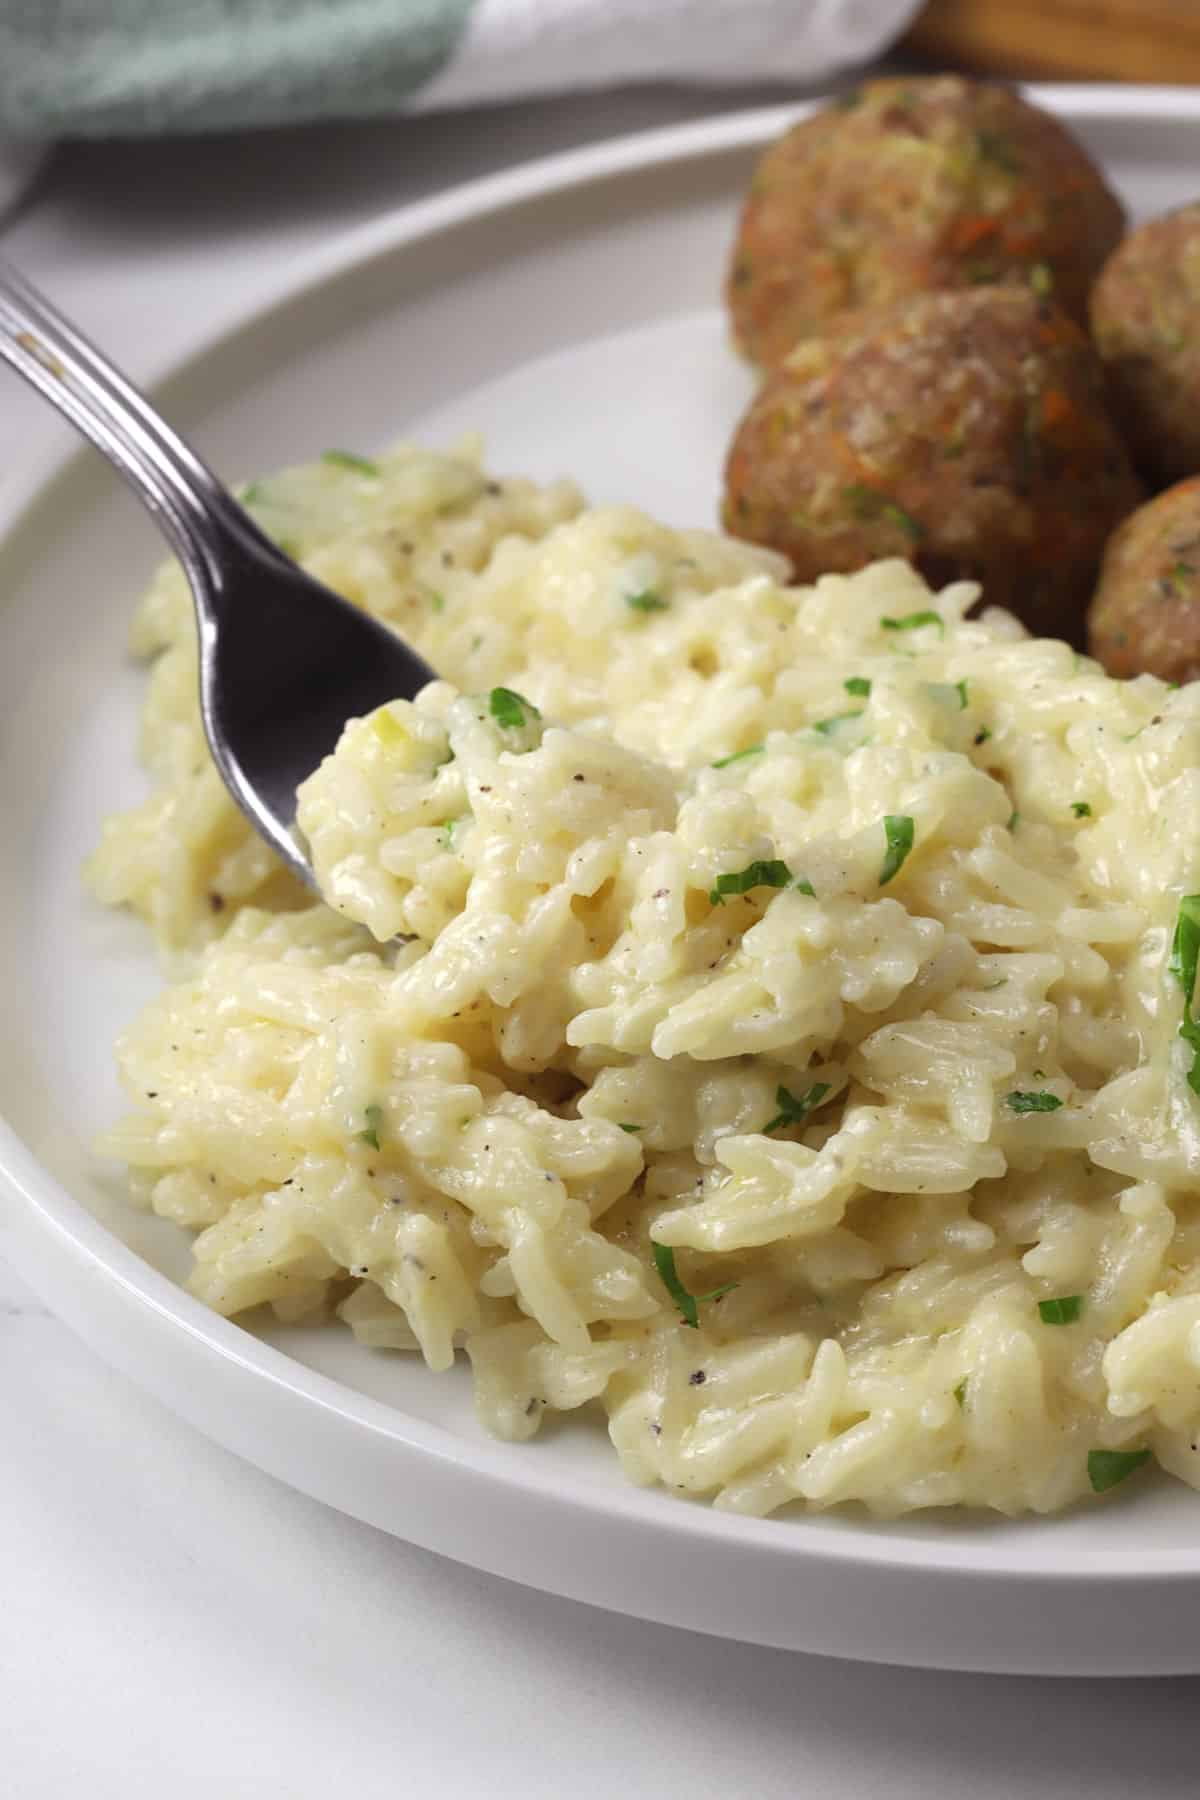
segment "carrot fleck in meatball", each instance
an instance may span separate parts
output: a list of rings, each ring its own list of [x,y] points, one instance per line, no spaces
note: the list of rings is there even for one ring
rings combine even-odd
[[[1060,123],[1004,86],[949,76],[875,81],[803,121],[764,152],[744,203],[726,288],[736,341],[748,358],[769,367],[846,310],[887,305],[918,292],[1006,282],[1053,294],[1065,311],[1084,323],[1089,287],[1123,230],[1123,209],[1084,150]]]
[[[1099,582],[1088,617],[1089,650],[1110,673],[1121,678],[1148,672],[1170,681],[1185,682],[1200,678],[1200,476],[1175,485],[1143,505],[1121,524],[1106,547]]]
[[[1113,406],[1136,457],[1151,477],[1164,482],[1200,471],[1200,201],[1133,231],[1107,262],[1093,290],[1090,309],[1093,338],[1109,373]]]
[[[996,287],[917,296],[886,310],[846,316],[826,337],[805,341],[767,381],[737,430],[727,461],[723,524],[735,535],[783,551],[803,582],[827,571],[852,571],[881,556],[905,556],[935,582],[966,576],[982,581],[985,601],[1007,606],[1038,634],[1078,636],[1109,530],[1143,497],[1128,457],[1106,413],[1101,365],[1080,329],[1054,306],[1023,289]]]

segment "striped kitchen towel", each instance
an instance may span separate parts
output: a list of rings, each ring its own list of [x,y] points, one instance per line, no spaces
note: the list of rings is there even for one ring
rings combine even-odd
[[[197,132],[382,115],[415,108],[456,107],[571,89],[651,81],[715,85],[759,80],[812,83],[879,54],[918,9],[916,0],[0,0],[0,134],[21,140]]]

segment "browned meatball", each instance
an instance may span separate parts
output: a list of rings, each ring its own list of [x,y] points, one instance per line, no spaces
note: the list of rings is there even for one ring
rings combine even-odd
[[[744,204],[726,288],[736,340],[747,357],[769,367],[845,310],[890,304],[917,292],[1005,282],[1052,293],[1067,312],[1084,323],[1088,289],[1123,230],[1123,209],[1086,153],[1059,122],[1001,85],[937,76],[874,81],[796,126],[762,155]]]
[[[1148,672],[1181,683],[1200,677],[1200,476],[1175,485],[1139,508],[1115,531],[1105,551],[1099,583],[1088,617],[1088,648],[1110,673],[1121,678]]]
[[[774,547],[792,558],[798,580],[855,569],[880,556],[906,556],[936,582],[967,575],[983,582],[985,601],[1007,606],[1038,634],[1078,636],[1107,534],[1143,497],[1125,451],[1106,413],[1101,365],[1079,328],[1055,307],[1023,289],[996,287],[915,297],[883,312],[850,315],[824,338],[806,340],[765,384],[737,431],[726,466],[725,527],[737,536]]]
[[[1199,201],[1148,224],[1131,234],[1109,259],[1096,284],[1091,301],[1092,334],[1109,373],[1113,405],[1136,457],[1150,475],[1161,482],[1200,471],[1200,205]]]

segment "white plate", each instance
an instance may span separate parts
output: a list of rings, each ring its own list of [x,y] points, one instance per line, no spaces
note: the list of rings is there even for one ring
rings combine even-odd
[[[1103,1673],[1200,1670],[1200,1497],[1152,1479],[1055,1521],[923,1517],[883,1526],[853,1515],[744,1520],[625,1483],[599,1428],[572,1423],[523,1448],[491,1442],[474,1423],[465,1374],[433,1377],[410,1360],[358,1350],[346,1332],[279,1332],[268,1342],[212,1315],[173,1285],[186,1259],[175,1229],[132,1212],[88,1155],[90,1137],[119,1107],[110,1054],[114,1033],[160,983],[141,928],[84,901],[77,869],[103,814],[141,791],[131,751],[142,678],[123,659],[130,603],[159,549],[148,526],[95,457],[75,457],[0,520],[0,642],[0,987],[7,1012],[0,1047],[1,1252],[99,1352],[208,1434],[290,1483],[390,1532],[497,1573],[582,1600],[706,1631],[841,1656],[990,1670]],[[335,245],[316,270],[174,374],[157,392],[164,408],[231,478],[314,454],[333,442],[366,449],[405,431],[436,442],[465,427],[484,430],[494,465],[546,478],[570,471],[600,500],[635,499],[680,525],[712,520],[723,446],[747,387],[726,347],[716,294],[736,202],[758,150],[790,116],[775,109],[629,139],[522,169],[388,219]],[[1200,101],[1188,92],[1074,88],[1040,94],[1082,133],[1138,215],[1190,198],[1200,147]]]

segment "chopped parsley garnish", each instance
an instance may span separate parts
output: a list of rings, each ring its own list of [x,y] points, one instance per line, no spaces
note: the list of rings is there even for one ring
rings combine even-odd
[[[367,1127],[358,1134],[360,1139],[376,1151],[380,1149],[379,1133],[384,1117],[383,1107],[378,1104],[370,1104],[364,1110],[364,1117]]]
[[[993,734],[992,729],[985,725],[979,728],[974,737],[973,741],[976,746],[981,746],[987,742],[992,738]]]
[[[323,452],[322,461],[330,465],[372,477],[378,477],[381,471],[379,465],[374,461],[340,449],[331,449]]]
[[[1064,1325],[1076,1322],[1080,1317],[1083,1301],[1082,1295],[1076,1294],[1038,1301],[1038,1311],[1043,1323],[1050,1325]]]
[[[491,690],[489,697],[489,710],[492,717],[503,729],[522,729],[532,720],[540,719],[541,714],[533,704],[518,693],[505,687],[496,687]]]
[[[918,629],[927,626],[936,626],[940,635],[944,636],[945,624],[940,614],[930,608],[897,618],[883,617],[880,622],[882,629],[894,632],[900,632]]]
[[[630,1134],[639,1132],[645,1128],[641,1125],[635,1123],[621,1122],[618,1127],[624,1132]]]
[[[960,1408],[964,1408],[968,1384],[968,1378],[964,1377],[955,1387],[953,1391],[954,1397],[957,1404]]]
[[[904,531],[914,541],[920,541],[926,534],[924,526],[897,503],[889,501],[880,508],[881,516]]]
[[[856,517],[865,519],[875,516],[884,497],[878,491],[860,483],[848,485],[843,491],[843,496],[852,509]]]
[[[1054,292],[1055,282],[1053,271],[1047,263],[1043,262],[1033,264],[1029,272],[1029,284],[1035,294],[1042,298],[1048,297]]]
[[[926,688],[932,698],[948,705],[953,703],[958,710],[965,710],[968,704],[968,681],[964,679],[954,683],[930,683]]]
[[[1017,810],[1013,810],[1007,822],[1007,829],[1011,832],[1015,832],[1020,825],[1022,814]]]
[[[655,591],[647,589],[630,595],[625,595],[625,603],[632,611],[647,614],[669,610],[669,603]]]
[[[712,905],[723,905],[726,895],[742,895],[759,886],[785,888],[792,885],[794,878],[786,863],[781,860],[756,860],[740,871],[724,873],[718,877],[708,896]]]
[[[857,518],[864,520],[881,518],[896,526],[914,541],[918,541],[926,535],[924,526],[895,501],[880,491],[862,483],[855,483],[843,489],[843,496]]]
[[[258,482],[250,482],[237,491],[237,499],[243,506],[254,505],[262,499],[264,490],[262,484]]]
[[[979,154],[981,158],[994,164],[1008,174],[1016,174],[1020,172],[1021,164],[1009,139],[1000,133],[989,129],[979,129],[976,133],[976,141]]]
[[[914,840],[914,820],[908,815],[886,815],[883,822],[886,846],[886,852],[879,878],[878,886],[887,885],[900,870],[912,849]]]
[[[793,886],[794,890],[809,897],[816,898],[815,890],[808,879],[804,877],[799,877],[794,881]]]
[[[1071,811],[1075,818],[1083,818],[1092,816],[1092,809],[1089,803],[1081,801],[1076,801],[1071,804]]]
[[[811,1086],[799,1096],[794,1095],[783,1085],[777,1086],[775,1100],[779,1111],[762,1129],[764,1135],[786,1126],[802,1124],[811,1112],[817,1108],[831,1091],[831,1084],[819,1082]]]
[[[1150,1450],[1125,1451],[1100,1449],[1089,1451],[1087,1459],[1087,1468],[1090,1483],[1094,1492],[1100,1494],[1117,1485],[1150,1459]]]
[[[721,769],[743,760],[765,753],[765,744],[759,743],[714,761],[711,766],[716,769]]]
[[[1049,1113],[1059,1110],[1064,1103],[1059,1097],[1048,1091],[1027,1091],[1015,1090],[1005,1096],[1005,1104],[1016,1114]]]
[[[706,1294],[692,1295],[683,1284],[676,1269],[674,1250],[670,1247],[652,1241],[653,1256],[660,1279],[677,1307],[686,1326],[698,1329],[698,1306],[719,1299],[740,1285],[736,1282],[730,1282]]]
[[[814,723],[812,729],[827,737],[833,736],[840,726],[851,720],[860,718],[864,716],[863,712],[859,710],[832,716]]]
[[[431,611],[435,614],[440,614],[444,611],[445,603],[444,597],[440,592],[432,591],[430,595],[430,605]]]
[[[470,812],[443,821],[441,829],[445,831],[447,848],[454,851],[457,834],[474,818]]]
[[[845,680],[843,684],[846,692],[852,696],[866,698],[871,694],[872,684],[869,679],[859,676],[854,676]]]
[[[1191,895],[1181,899],[1168,968],[1182,989],[1184,1000],[1183,1013],[1178,1034],[1193,1054],[1187,1078],[1192,1091],[1200,1095],[1200,1023],[1193,1016],[1192,1010],[1198,959],[1200,955],[1200,895]]]

